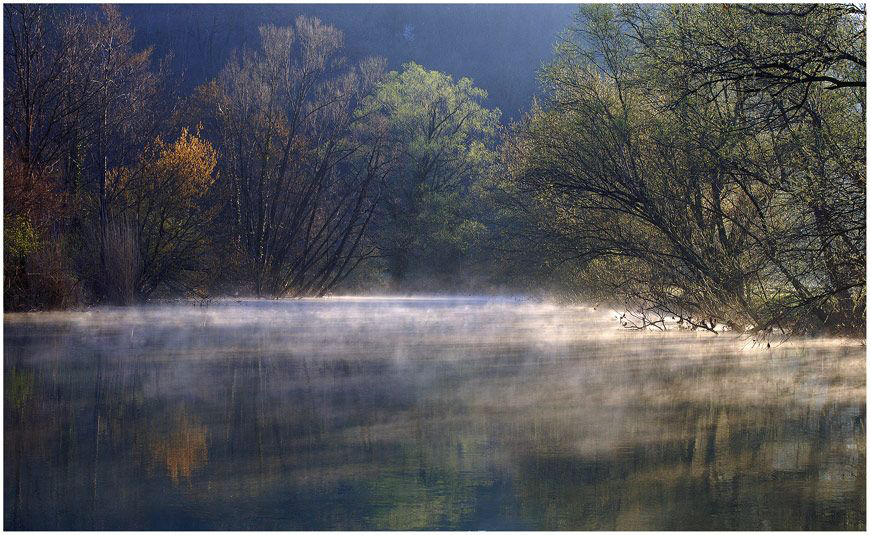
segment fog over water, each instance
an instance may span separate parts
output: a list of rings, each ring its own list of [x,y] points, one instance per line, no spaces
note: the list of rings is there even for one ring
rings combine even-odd
[[[5,529],[863,529],[865,514],[865,346],[859,341],[796,338],[759,344],[744,336],[676,331],[657,333],[623,330],[612,311],[505,297],[398,298],[352,297],[303,300],[217,300],[202,306],[184,301],[135,307],[4,316],[5,434]]]

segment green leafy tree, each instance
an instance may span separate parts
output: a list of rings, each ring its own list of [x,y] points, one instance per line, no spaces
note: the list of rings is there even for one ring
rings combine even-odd
[[[366,102],[361,113],[381,115],[386,125],[392,165],[386,181],[385,193],[380,206],[374,239],[395,283],[401,284],[412,273],[435,275],[456,274],[458,264],[482,231],[482,224],[472,215],[472,186],[478,181],[494,158],[493,140],[500,114],[499,109],[488,109],[482,105],[488,94],[466,77],[456,81],[444,73],[428,70],[415,63],[407,63],[401,72],[391,72],[379,86],[374,96]]]

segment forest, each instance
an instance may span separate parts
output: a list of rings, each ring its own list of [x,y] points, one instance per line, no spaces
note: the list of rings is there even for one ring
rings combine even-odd
[[[212,77],[190,89],[171,68],[171,56],[136,44],[133,24],[116,6],[88,9],[6,4],[4,8],[4,311],[134,304],[158,299],[239,296],[285,298],[374,293],[536,293],[619,308],[625,327],[864,335],[866,307],[866,41],[864,4],[583,5],[555,41],[551,58],[539,67],[537,93],[513,120],[488,102],[488,92],[470,77],[457,77],[410,61],[391,71],[386,57],[355,58],[342,28],[302,14],[291,25],[260,25],[257,40],[238,47]]]

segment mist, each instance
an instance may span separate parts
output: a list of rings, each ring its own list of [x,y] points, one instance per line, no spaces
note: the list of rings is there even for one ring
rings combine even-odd
[[[349,297],[291,301],[227,300],[200,306],[183,303],[6,317],[4,339],[7,381],[12,381],[11,414],[33,431],[7,430],[7,446],[18,452],[6,465],[21,475],[7,481],[7,527],[25,525],[47,529],[91,525],[117,528],[232,529],[247,526],[249,510],[276,507],[270,515],[257,517],[257,527],[293,529],[538,528],[668,529],[676,526],[734,528],[768,523],[774,529],[818,524],[802,511],[799,491],[765,483],[788,476],[813,491],[829,522],[848,528],[863,494],[865,366],[863,344],[793,339],[765,348],[735,334],[647,333],[622,329],[609,311],[513,298],[370,298]],[[730,486],[739,484],[742,493],[767,505],[714,516],[693,516],[727,507]],[[48,468],[69,447],[84,454],[62,461],[65,475]],[[172,500],[189,513],[156,516]],[[38,489],[59,497],[48,502],[24,499]],[[481,516],[493,500],[505,507],[498,517]],[[556,514],[540,500],[544,494],[567,514]],[[662,508],[648,508],[653,486]],[[712,478],[716,485],[686,493]],[[84,460],[101,452],[98,467]],[[591,487],[610,496],[592,499]],[[420,507],[433,508],[422,517],[412,511]]]

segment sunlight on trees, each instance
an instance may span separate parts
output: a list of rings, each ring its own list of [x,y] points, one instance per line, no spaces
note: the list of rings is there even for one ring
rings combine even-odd
[[[500,114],[499,110],[490,110],[481,105],[488,94],[466,77],[454,82],[450,76],[426,69],[412,62],[404,65],[401,72],[391,72],[364,106],[364,113],[381,113],[386,123],[393,160],[386,182],[384,195],[375,225],[374,239],[380,253],[387,261],[389,271],[396,283],[402,283],[411,274],[431,276],[439,272],[456,272],[458,268],[453,262],[457,261],[480,232],[482,225],[473,219],[471,186],[483,176],[494,157],[492,145]],[[430,273],[420,273],[425,266]]]
[[[123,192],[126,219],[134,229],[137,266],[134,285],[137,298],[146,298],[162,286],[179,293],[195,293],[203,284],[200,271],[206,263],[208,232],[214,210],[210,195],[214,183],[217,153],[210,143],[182,128],[180,136],[174,143],[168,144],[158,137],[146,151],[136,169],[123,171],[119,186]]]
[[[552,93],[515,131],[505,152],[514,186],[536,218],[552,217],[555,221],[530,223],[558,229],[550,243],[556,258],[579,265],[582,288],[604,300],[621,300],[636,313],[626,324],[663,326],[669,316],[693,327],[712,329],[721,324],[740,330],[863,330],[865,302],[864,254],[865,196],[863,89],[855,92],[851,83],[832,84],[810,77],[778,82],[755,72],[758,66],[733,58],[728,67],[741,74],[723,78],[720,64],[707,58],[710,33],[697,30],[709,23],[713,6],[657,8],[640,17],[636,11],[598,6],[584,8],[557,48],[556,60],[545,69],[544,80]],[[749,10],[740,15],[769,28],[776,14]],[[755,44],[779,37],[773,32],[751,36]],[[681,35],[678,45],[670,40],[672,35]],[[705,71],[691,66],[714,65]],[[840,23],[851,29],[852,18]],[[769,84],[759,88],[759,77]]]
[[[225,195],[222,221],[232,230],[225,238],[236,244],[245,259],[242,268],[257,295],[324,295],[366,255],[359,246],[373,210],[383,159],[379,142],[360,139],[358,125],[366,118],[353,113],[355,106],[373,90],[382,70],[382,60],[372,59],[347,67],[340,53],[343,43],[342,32],[315,19],[299,17],[293,28],[260,27],[261,49],[243,51],[227,65],[215,81],[200,90],[200,96],[216,119],[216,145],[221,152],[220,169]]]
[[[859,4],[814,5],[598,5],[582,7],[555,46],[554,58],[541,71],[541,93],[521,122],[502,129],[500,111],[486,107],[487,92],[465,77],[457,78],[410,62],[386,74],[384,58],[347,61],[342,30],[314,18],[300,17],[289,27],[261,26],[258,42],[236,51],[215,78],[188,95],[178,95],[166,72],[167,59],[134,47],[133,27],[115,6],[94,10],[5,5],[6,36],[4,229],[6,309],[60,307],[79,302],[127,304],[160,296],[254,295],[276,297],[322,296],[339,289],[532,291],[607,303],[630,310],[622,319],[626,326],[664,328],[671,321],[692,329],[862,333],[866,306],[865,13]]]

